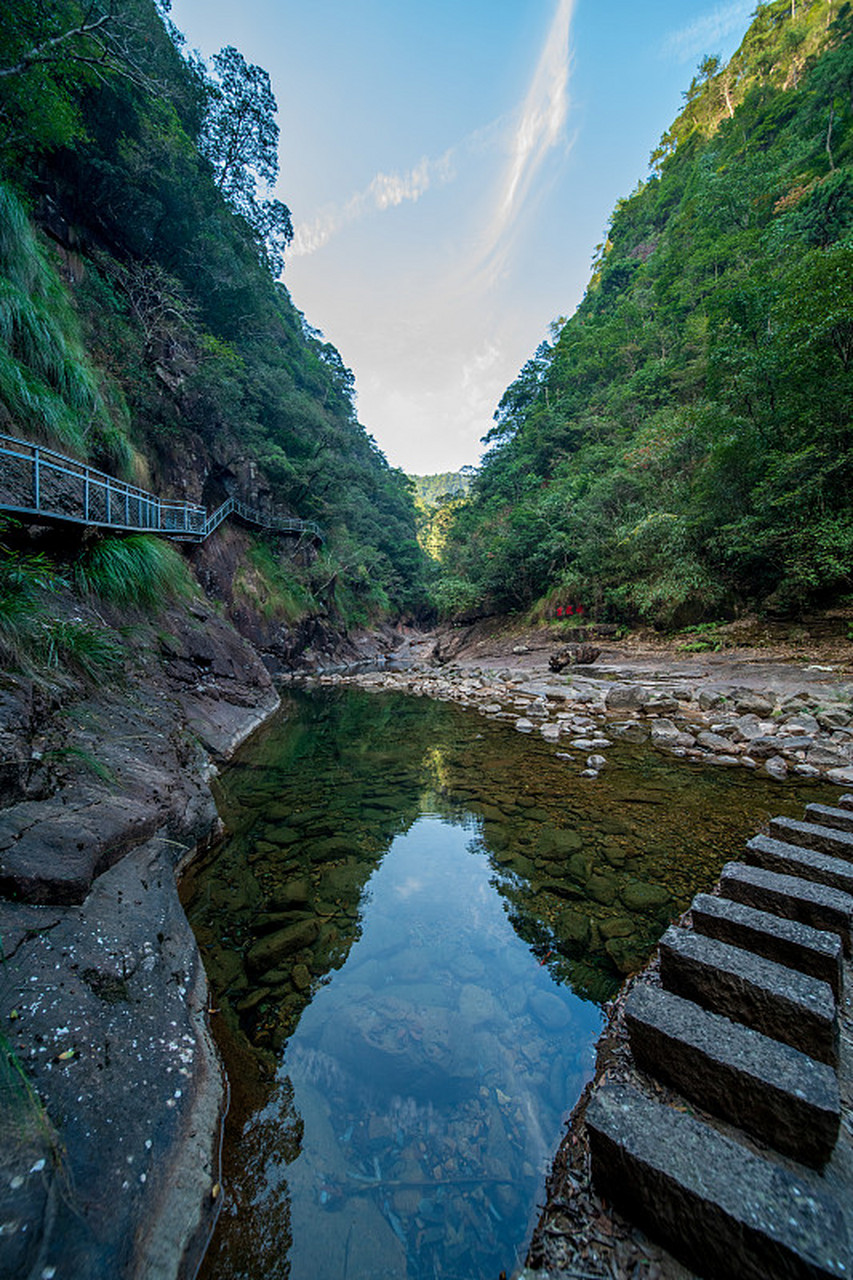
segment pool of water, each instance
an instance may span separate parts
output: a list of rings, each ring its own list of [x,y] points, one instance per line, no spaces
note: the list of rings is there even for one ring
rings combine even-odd
[[[265,1276],[304,1280],[494,1279],[520,1265],[564,1119],[590,1075],[603,1002],[617,991],[622,974],[642,963],[665,927],[771,813],[800,814],[806,801],[836,794],[823,786],[780,787],[737,770],[694,768],[652,751],[613,748],[598,780],[582,779],[555,747],[445,703],[352,690],[291,691],[280,715],[244,749],[220,781],[219,805],[230,836],[185,877],[183,898],[202,948],[219,1012],[213,1019],[234,1092],[225,1154],[226,1204],[202,1275],[220,1280]]]

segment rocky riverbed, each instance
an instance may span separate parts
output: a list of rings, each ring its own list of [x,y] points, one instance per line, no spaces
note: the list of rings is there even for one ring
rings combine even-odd
[[[853,784],[853,685],[843,673],[818,663],[792,668],[771,663],[754,663],[745,671],[735,659],[727,670],[710,669],[706,660],[677,660],[668,671],[659,662],[644,669],[610,654],[598,665],[574,669],[568,676],[549,673],[547,657],[553,646],[536,649],[523,642],[496,656],[505,660],[488,666],[472,656],[436,665],[436,647],[415,639],[395,656],[396,669],[353,674],[331,673],[318,676],[323,683],[352,682],[368,688],[394,689],[455,702],[513,726],[519,733],[536,733],[559,746],[565,761],[593,780],[607,763],[607,750],[615,743],[645,744],[684,760],[759,771],[780,782],[788,777],[821,778],[846,788]]]

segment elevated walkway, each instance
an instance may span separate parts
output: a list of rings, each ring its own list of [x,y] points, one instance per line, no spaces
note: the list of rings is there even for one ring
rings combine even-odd
[[[0,510],[24,521],[46,523],[70,523],[122,532],[146,532],[165,536],[173,540],[195,543],[203,542],[230,515],[250,525],[322,544],[325,536],[317,522],[272,516],[232,496],[210,514],[202,505],[164,499],[43,446],[0,434]]]

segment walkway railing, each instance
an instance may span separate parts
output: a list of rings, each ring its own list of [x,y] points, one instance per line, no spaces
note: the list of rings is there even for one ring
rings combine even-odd
[[[279,532],[307,537],[322,543],[324,536],[317,522],[271,516],[232,497],[209,515],[203,506],[187,502],[165,500],[43,446],[0,434],[0,510],[25,518],[68,522],[120,531],[152,532],[182,541],[202,542],[231,514],[251,524]]]

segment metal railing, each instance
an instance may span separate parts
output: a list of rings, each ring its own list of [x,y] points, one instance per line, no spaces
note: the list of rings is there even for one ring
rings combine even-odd
[[[45,447],[0,433],[0,510],[25,518],[68,522],[129,532],[154,532],[177,540],[202,542],[231,514],[253,525],[284,533],[304,535],[322,543],[324,534],[316,522],[268,515],[232,497],[210,514],[199,504],[164,499]]]

